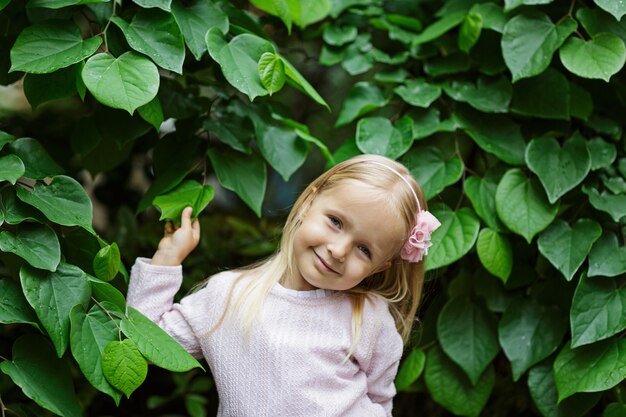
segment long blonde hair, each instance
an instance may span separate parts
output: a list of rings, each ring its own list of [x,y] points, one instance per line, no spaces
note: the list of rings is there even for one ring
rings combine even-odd
[[[399,237],[396,255],[391,261],[391,266],[387,269],[372,275],[353,288],[343,292],[350,297],[352,304],[352,313],[353,351],[359,338],[364,305],[369,295],[375,294],[387,300],[397,328],[405,343],[409,338],[421,295],[424,278],[423,260],[417,263],[408,263],[399,257],[400,249],[413,225],[418,207],[413,194],[406,184],[395,172],[379,165],[383,164],[398,172],[408,180],[419,199],[420,206],[424,210],[428,209],[421,188],[403,165],[388,158],[376,155],[361,155],[337,164],[310,183],[295,202],[285,223],[279,248],[270,258],[243,269],[242,277],[252,273],[254,277],[242,290],[236,300],[232,311],[236,311],[247,333],[250,331],[272,287],[286,277],[291,276],[297,271],[294,266],[293,245],[294,237],[315,198],[325,191],[337,186],[346,180],[361,181],[384,194],[385,198],[397,208],[397,215],[404,226],[404,235]],[[230,295],[226,308],[230,306]],[[222,322],[224,314],[218,324]]]

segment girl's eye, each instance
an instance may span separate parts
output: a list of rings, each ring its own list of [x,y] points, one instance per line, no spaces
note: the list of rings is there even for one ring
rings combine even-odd
[[[371,258],[371,253],[369,249],[365,246],[363,245],[359,245],[358,248],[363,254],[369,258]]]
[[[336,227],[341,227],[342,225],[341,221],[336,217],[331,215],[328,216],[328,217],[331,224]]]

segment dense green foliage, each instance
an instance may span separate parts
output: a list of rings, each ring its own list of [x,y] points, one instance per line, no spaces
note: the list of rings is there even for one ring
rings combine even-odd
[[[206,0],[94,0],[0,0],[0,84],[21,88],[34,112],[0,107],[0,197],[0,324],[0,409],[19,416],[54,414],[65,416],[94,415],[106,406],[110,415],[210,415],[216,404],[211,380],[178,345],[137,311],[124,311],[127,270],[135,256],[149,256],[158,240],[157,217],[177,219],[184,205],[193,205],[204,227],[201,247],[186,261],[187,289],[199,278],[221,268],[241,265],[271,252],[286,208],[308,179],[324,167],[359,153],[377,153],[401,160],[421,183],[432,210],[442,222],[426,263],[428,273],[421,319],[398,373],[394,415],[542,415],[547,417],[622,416],[626,415],[626,150],[624,138],[626,33],[625,2],[602,0],[415,1],[411,0],[253,0],[249,3]],[[138,174],[148,175],[148,187],[137,185]],[[8,90],[0,90],[0,101],[8,102]]]

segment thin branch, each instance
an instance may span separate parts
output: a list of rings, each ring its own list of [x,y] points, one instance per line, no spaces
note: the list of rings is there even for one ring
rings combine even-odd
[[[122,333],[121,329],[109,311],[99,302],[93,297],[90,298],[95,302],[95,304],[99,306],[112,321],[118,330],[118,337],[121,342],[122,338]]]

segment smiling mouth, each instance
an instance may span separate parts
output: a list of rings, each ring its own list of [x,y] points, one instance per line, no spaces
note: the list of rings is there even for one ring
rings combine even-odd
[[[334,274],[339,274],[339,272],[334,269],[320,256],[314,251],[313,251],[315,255],[321,264],[327,269],[331,272],[336,273]]]

